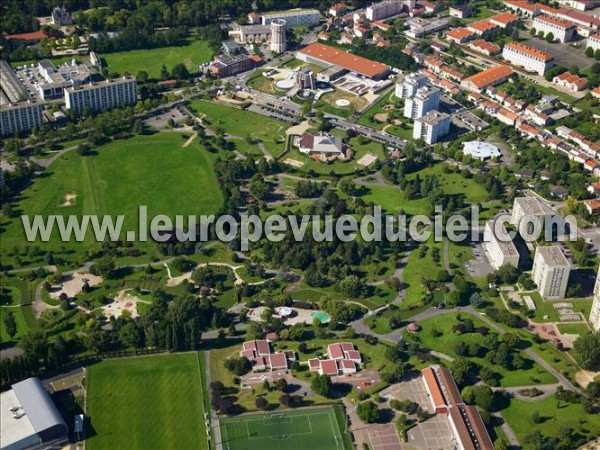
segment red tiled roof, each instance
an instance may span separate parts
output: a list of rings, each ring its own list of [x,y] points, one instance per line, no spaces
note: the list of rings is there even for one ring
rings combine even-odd
[[[341,369],[352,369],[356,370],[356,366],[353,360],[344,359],[338,361],[338,367]]]
[[[555,17],[547,15],[540,15],[535,18],[536,21],[539,21],[556,25],[557,26],[566,29],[574,26],[574,23],[568,20],[562,19]]]
[[[274,354],[269,355],[270,362],[270,366],[272,370],[281,369],[287,369],[287,360],[284,353],[276,353]]]
[[[472,31],[465,27],[460,27],[447,31],[446,36],[451,38],[454,39],[461,40],[473,35],[474,34]]]
[[[436,374],[440,383],[443,388],[444,396],[446,399],[448,405],[456,406],[464,403],[454,379],[449,369],[442,366],[437,370]]]
[[[363,57],[339,50],[333,47],[318,43],[313,43],[297,52],[313,58],[332,64],[340,66],[348,70],[359,73],[368,77],[374,77],[382,74],[389,70],[387,66],[381,63],[364,58]]]
[[[341,344],[337,343],[335,344],[330,344],[328,347],[328,352],[329,356],[333,359],[343,359],[344,357],[344,353]]]
[[[361,361],[361,356],[359,352],[355,350],[350,350],[346,351],[346,357],[351,360]]]
[[[502,79],[507,78],[514,72],[509,66],[498,65],[491,68],[487,69],[462,81],[465,82],[469,82],[476,86],[479,90],[485,87],[493,84]]]
[[[334,360],[321,360],[320,362],[322,373],[329,376],[338,374],[338,366],[336,361]]]
[[[432,368],[427,368],[422,370],[423,377],[426,384],[428,388],[433,403],[435,407],[440,407],[447,406],[444,399],[442,392],[438,383],[437,378]]]
[[[271,353],[268,341],[264,340],[258,340],[257,339],[256,344],[257,351],[259,355],[264,355],[269,354]]]
[[[472,23],[468,26],[471,29],[476,30],[483,33],[496,27],[497,25],[494,24],[487,19],[483,19],[476,22]]]
[[[339,344],[341,347],[343,351],[348,351],[355,350],[354,345],[351,343],[347,342],[343,342]]]
[[[49,37],[43,32],[41,31],[37,31],[35,32],[7,35],[5,39],[9,40],[34,41],[44,39]]]
[[[583,77],[581,77],[576,74],[572,74],[569,72],[565,72],[555,77],[558,81],[564,81],[568,83],[573,83],[578,86],[581,87],[586,85],[587,83],[587,79]]]
[[[469,46],[474,47],[479,50],[482,51],[486,51],[490,53],[496,53],[500,51],[501,50],[499,46],[493,43],[488,42],[482,39],[478,39],[470,43]]]
[[[509,12],[504,12],[502,13],[497,15],[489,19],[490,21],[500,23],[504,25],[507,25],[519,19],[520,18],[516,15]]]
[[[509,48],[514,50],[520,52],[524,53],[534,58],[544,61],[549,61],[554,57],[548,53],[523,44],[518,42],[510,42],[505,44],[505,48]]]
[[[308,360],[309,368],[311,371],[318,370],[321,366],[321,362],[319,359],[315,358]]]

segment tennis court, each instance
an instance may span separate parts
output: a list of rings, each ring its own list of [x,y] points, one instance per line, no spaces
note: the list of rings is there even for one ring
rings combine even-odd
[[[341,408],[329,408],[325,409],[308,409],[279,413],[252,415],[220,420],[222,445],[224,450],[340,450],[345,450],[351,448],[349,437],[345,429],[344,417]]]

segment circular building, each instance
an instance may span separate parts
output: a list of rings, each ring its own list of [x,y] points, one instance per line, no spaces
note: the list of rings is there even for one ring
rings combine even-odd
[[[271,23],[271,51],[275,53],[281,53],[285,52],[286,48],[286,21],[282,19],[274,19]]]
[[[486,142],[476,141],[469,141],[463,143],[463,153],[466,155],[470,155],[472,158],[481,160],[482,161],[492,158],[496,158],[501,156],[501,153],[497,146]]]

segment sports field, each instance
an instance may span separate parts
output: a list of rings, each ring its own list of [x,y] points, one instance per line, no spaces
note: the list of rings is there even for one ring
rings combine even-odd
[[[100,55],[107,65],[107,70],[109,74],[118,73],[121,75],[128,73],[135,75],[142,70],[147,72],[150,78],[159,78],[163,63],[170,72],[176,64],[181,63],[185,64],[190,73],[197,73],[200,64],[210,61],[212,56],[212,52],[205,41],[190,41],[185,45],[145,49],[103,54]]]
[[[303,410],[263,415],[252,415],[221,420],[220,424],[222,441],[224,450],[344,450],[351,448],[349,438],[345,430],[345,425],[341,409],[337,408]]]
[[[92,436],[86,441],[86,449],[91,450],[116,449],[207,449],[199,358],[202,354],[188,353],[173,355],[147,356],[123,359],[106,360],[89,367],[87,371],[87,410]]]
[[[222,199],[212,167],[212,156],[195,142],[187,147],[182,147],[186,137],[176,133],[161,133],[116,141],[95,149],[95,155],[82,157],[75,151],[67,152],[56,161],[25,192],[15,207],[19,212],[31,216],[39,214],[45,217],[52,215],[70,216],[97,215],[125,215],[123,230],[137,230],[139,205],[147,205],[149,221],[153,215],[162,214],[172,217],[178,214],[214,214],[221,205]],[[22,258],[22,265],[39,263],[46,250],[71,260],[77,251],[85,251],[97,245],[91,233],[87,233],[85,242],[62,242],[55,232],[49,242],[35,242],[44,250],[36,261],[31,255]],[[15,246],[23,247],[26,243],[20,217],[0,224],[5,229],[1,235],[3,243],[1,253],[3,260],[9,263],[13,257],[6,255]],[[149,242],[145,249],[153,249]]]

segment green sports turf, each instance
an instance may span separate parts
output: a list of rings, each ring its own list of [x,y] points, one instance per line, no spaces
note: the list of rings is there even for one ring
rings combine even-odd
[[[125,215],[123,231],[138,230],[138,207],[145,204],[148,208],[148,219],[157,214],[164,214],[172,218],[176,215],[189,215],[214,214],[220,207],[222,198],[213,169],[213,157],[195,142],[186,147],[182,147],[187,137],[177,133],[160,133],[152,135],[139,136],[124,140],[115,141],[95,149],[96,154],[82,157],[75,151],[70,151],[59,158],[26,190],[16,206],[18,212],[29,216],[40,214],[45,217],[52,215],[98,215]],[[74,252],[84,252],[98,245],[93,238],[93,233],[88,232],[84,243],[72,241],[63,243],[56,231],[49,242],[36,242],[42,249],[41,256],[34,260],[29,256],[21,258],[23,265],[40,263],[45,251],[51,251],[72,260]],[[8,264],[12,258],[6,254],[15,246],[24,247],[26,241],[20,217],[8,221],[3,221],[1,238],[3,242],[0,254]],[[63,207],[67,193],[75,195],[74,204]],[[141,248],[152,251],[153,247],[151,241]]]
[[[145,356],[134,358],[106,360],[89,367],[87,373],[87,414],[89,418],[91,436],[86,443],[87,450],[120,449],[207,449],[199,360],[202,354],[187,353],[175,355]]]
[[[220,422],[221,432],[221,438],[224,450],[324,450],[345,450],[349,446],[349,441],[340,417],[336,417],[336,411],[333,407],[328,409],[306,410],[260,415],[254,415],[225,419]]]

